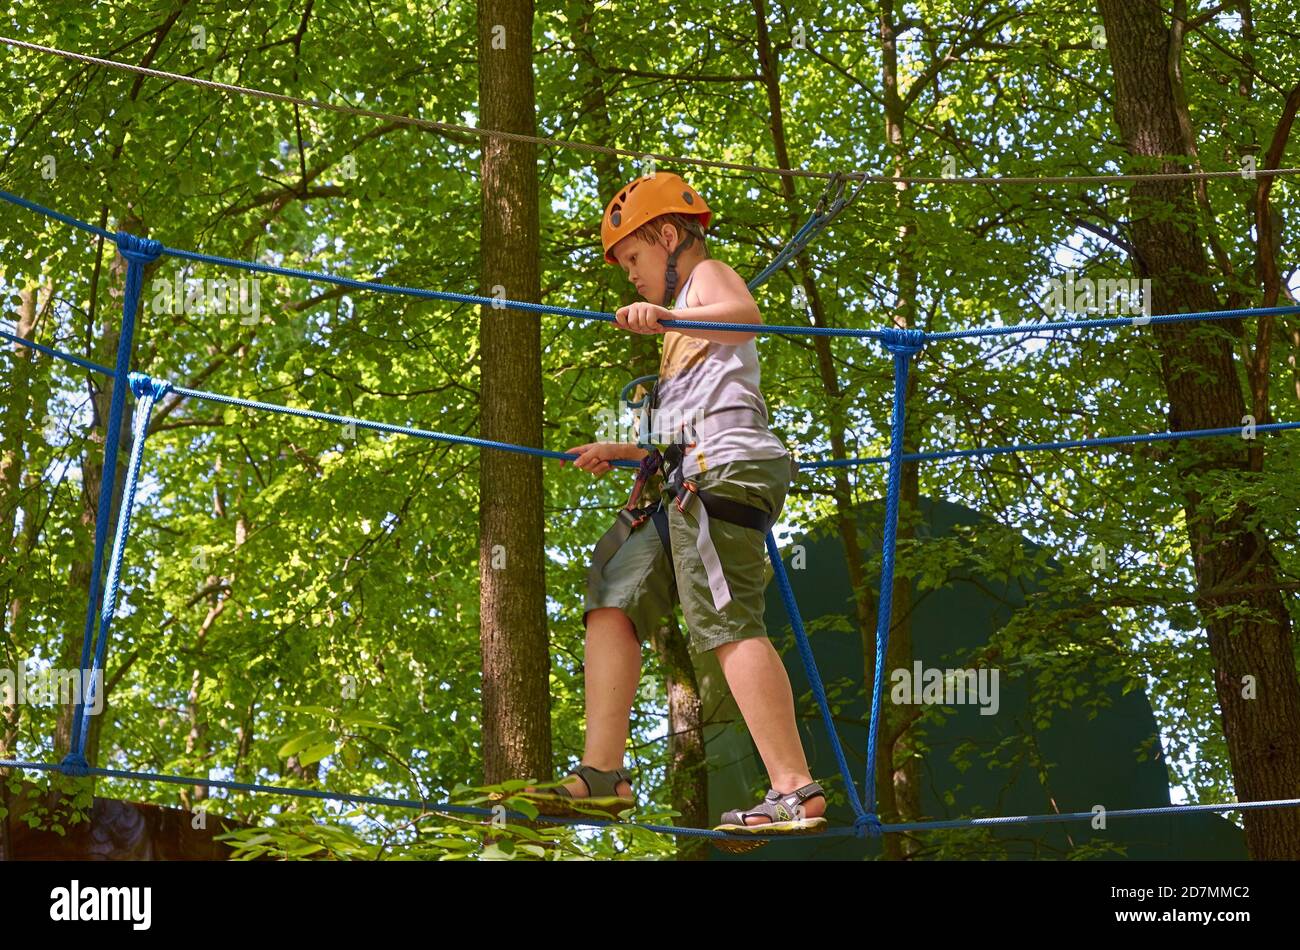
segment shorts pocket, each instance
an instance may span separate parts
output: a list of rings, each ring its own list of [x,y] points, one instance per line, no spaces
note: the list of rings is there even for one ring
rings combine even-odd
[[[791,483],[790,458],[786,456],[778,459],[732,462],[719,466],[709,474],[716,472],[716,480],[696,480],[700,486],[723,497],[757,508],[770,516],[779,515]]]

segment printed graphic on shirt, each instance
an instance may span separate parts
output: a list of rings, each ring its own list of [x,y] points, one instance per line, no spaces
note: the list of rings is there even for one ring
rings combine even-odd
[[[664,335],[663,349],[659,371],[659,379],[665,383],[679,377],[693,368],[701,365],[707,357],[707,353],[710,341],[686,335],[677,331],[668,330]]]

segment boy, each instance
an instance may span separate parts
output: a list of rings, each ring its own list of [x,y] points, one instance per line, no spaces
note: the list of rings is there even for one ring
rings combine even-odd
[[[642,462],[628,507],[595,549],[584,610],[587,737],[582,762],[548,802],[559,813],[576,814],[565,802],[590,798],[588,805],[616,814],[635,805],[629,776],[622,767],[631,707],[640,676],[640,645],[680,599],[693,654],[713,649],[765,765],[772,785],[764,801],[747,811],[725,811],[718,829],[751,834],[811,833],[826,830],[824,790],[810,776],[796,727],[791,686],[781,659],[766,636],[763,614],[767,563],[765,535],[780,513],[797,467],[783,443],[769,430],[766,407],[760,392],[755,332],[664,329],[663,318],[761,325],[762,317],[743,279],[727,265],[709,257],[703,235],[713,214],[701,197],[677,175],[662,171],[631,181],[607,206],[601,229],[606,261],[621,266],[644,299],[616,312],[617,325],[631,332],[665,335],[658,381],[646,404],[654,444],[672,443],[665,452],[649,452],[633,443],[589,443],[568,448],[575,467],[602,477],[616,458]],[[666,485],[659,503],[636,508],[639,495],[662,463]]]

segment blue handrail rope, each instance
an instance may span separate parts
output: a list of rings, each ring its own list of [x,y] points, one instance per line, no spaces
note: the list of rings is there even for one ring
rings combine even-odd
[[[767,532],[766,545],[812,689],[821,710],[855,818],[851,827],[831,828],[826,834],[863,837],[895,832],[1095,819],[1094,812],[882,824],[876,813],[875,756],[890,624],[901,468],[903,462],[987,454],[1242,434],[1241,426],[925,453],[902,452],[907,377],[911,360],[928,342],[982,336],[1299,313],[1300,305],[1132,318],[1070,321],[931,333],[908,329],[863,330],[664,320],[661,325],[878,339],[894,359],[894,392],[889,457],[800,462],[803,469],[885,462],[889,464],[877,627],[876,657],[864,797],[859,797],[832,719],[829,704],[773,533]],[[83,642],[82,670],[90,662],[95,609],[99,602],[99,576],[116,473],[117,441],[128,385],[137,398],[131,450],[91,670],[91,701],[93,705],[93,674],[103,667],[152,407],[165,393],[397,434],[553,458],[574,459],[576,455],[259,402],[172,385],[129,370],[131,342],[145,267],[165,254],[179,258],[372,290],[613,322],[613,314],[382,284],[183,251],[123,232],[112,233],[0,190],[0,198],[100,237],[114,240],[128,265],[116,367],[112,369],[0,329],[3,338],[113,379],[86,631]],[[90,717],[84,698],[74,714],[71,750],[61,764],[0,759],[0,767],[57,771],[64,774],[207,786],[234,790],[488,816],[524,814],[499,807],[493,809],[193,777],[89,767],[84,755]],[[1224,812],[1300,806],[1300,799],[1185,806],[1177,805],[1107,811],[1110,817],[1200,812]],[[754,841],[753,835],[597,819],[575,819],[538,815],[536,820],[562,824],[640,828],[666,834]],[[833,214],[820,218],[824,195],[817,210],[781,253],[792,258]],[[1300,428],[1300,422],[1257,425],[1256,433]],[[620,460],[626,468],[638,463]]]

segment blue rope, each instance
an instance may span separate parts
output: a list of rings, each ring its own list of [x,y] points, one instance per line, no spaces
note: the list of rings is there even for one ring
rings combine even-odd
[[[1145,323],[1158,324],[1239,318],[1250,316],[1270,316],[1300,313],[1300,305],[1281,306],[1157,315],[1148,317],[1140,316],[1077,320],[1041,323],[1027,323],[1009,326],[965,329],[945,331],[927,331],[927,340],[943,340],[1019,334],[1053,333],[1073,329],[1097,329],[1119,327],[1140,326]]]
[[[94,704],[97,673],[104,669],[108,641],[117,604],[122,565],[127,543],[145,442],[154,405],[170,388],[166,382],[154,382],[148,375],[129,373],[129,384],[137,399],[133,425],[133,439],[130,458],[123,488],[123,498],[120,510],[100,620],[98,642],[89,676],[85,677],[86,692],[79,710],[82,720],[74,750],[69,759],[78,764],[85,764],[85,747],[90,727],[91,708]]]
[[[1028,816],[1006,816],[899,823],[882,826],[888,832],[902,832],[1019,824],[1036,824],[1075,821],[1092,821],[1098,817],[1097,813],[1089,811]],[[1300,798],[1219,804],[1179,805],[1155,806],[1142,808],[1105,810],[1105,818],[1149,816],[1164,814],[1191,814],[1196,813],[1245,811],[1300,806]]]
[[[1002,446],[903,454],[902,461],[922,461],[1026,452],[1179,440],[1184,439],[1229,436],[1241,437],[1244,426],[1234,426],[1211,429],[1184,430],[1039,443],[1025,443]],[[861,458],[824,460],[799,463],[800,467],[807,469],[820,469],[889,462],[889,455]],[[1256,434],[1300,429],[1300,422],[1283,422],[1255,425]]]
[[[490,297],[393,285],[292,268],[281,267],[168,247],[158,244],[162,254],[182,259],[256,272],[326,283],[362,290],[493,307],[501,307],[537,313],[546,313],[595,321],[616,322],[615,314],[611,313]],[[664,320],[659,322],[663,327],[799,335],[804,334],[851,338],[878,338],[881,331],[809,326],[792,326],[704,321]],[[45,216],[106,237],[114,237],[103,230],[0,189],[0,198]]]
[[[861,192],[866,181],[865,176],[847,198],[843,196],[848,179],[843,173],[834,172],[809,219],[766,268],[748,284],[750,291],[754,290],[801,253],[811,241],[829,225]]]
[[[457,442],[545,457],[572,460],[579,456],[512,444],[445,434],[333,414],[301,410],[175,386],[172,391],[179,395],[249,408],[344,424],[354,424],[362,428],[440,441]],[[903,454],[903,462],[926,461],[1036,451],[1053,450],[1224,436],[1241,436],[1242,426],[1188,430],[1036,443],[1020,443],[1009,445]],[[0,329],[0,336],[22,345],[108,376],[114,376],[113,370],[7,332]],[[844,459],[829,459],[797,462],[799,469],[810,470],[888,463],[889,455]],[[1256,424],[1255,431],[1261,433],[1286,431],[1300,428],[1300,422]],[[613,460],[610,465],[637,470],[639,463],[627,460]],[[633,382],[655,379],[649,375]]]
[[[56,220],[104,239],[112,241],[116,239],[115,235],[101,228],[68,215],[64,214],[0,189],[0,199],[47,217]]]
[[[162,253],[181,259],[344,286],[364,290],[574,317],[616,323],[614,314],[528,302],[392,285],[206,254],[159,245]],[[1300,305],[1197,313],[1071,321],[949,331],[927,332],[927,339],[938,340],[1019,333],[1057,332],[1065,329],[1129,326],[1138,322],[1162,323],[1275,315],[1300,312]],[[730,323],[706,321],[661,320],[663,327],[745,332],[878,339],[883,339],[883,330],[828,327]],[[112,237],[108,232],[7,192],[0,190],[0,198],[56,220],[62,221],[101,236]]]
[[[171,390],[178,395],[245,408],[345,425],[354,425],[360,428],[386,433],[404,435],[429,440],[494,449],[545,458],[568,460],[576,459],[578,455],[467,436],[436,432],[405,426],[354,418],[335,414],[283,406],[176,386]],[[639,462],[620,459],[611,461],[611,465],[639,469]]]
[[[579,456],[507,443],[451,435],[333,414],[291,408],[175,386],[172,391],[180,395],[249,408],[344,424],[354,424],[362,428],[441,441],[457,442],[545,457],[572,460]],[[1009,445],[903,454],[903,462],[924,461],[1024,452],[1177,440],[1181,439],[1241,435],[1243,426],[1211,429],[1187,430],[1037,443],[1021,443]],[[14,342],[111,377],[113,370],[1,330],[0,335]],[[810,470],[888,463],[889,455],[845,459],[829,459],[797,462],[799,469]],[[1300,422],[1282,422],[1255,425],[1256,433],[1280,432],[1300,428]],[[627,460],[613,460],[610,465],[637,470],[639,463]],[[640,379],[655,379],[651,376]]]
[[[894,388],[888,477],[878,604],[873,694],[868,735],[865,796],[873,814],[877,811],[876,779],[875,774],[877,739],[882,703],[884,674],[892,615],[892,595],[904,434],[906,389],[911,357],[923,349],[925,337],[922,331],[890,328],[884,344],[893,355],[894,371]]]
[[[611,313],[445,291],[438,291],[372,282],[291,268],[286,268],[164,247],[164,254],[188,260],[384,293],[549,314],[615,323],[617,318]],[[798,335],[816,335],[852,338],[879,338],[880,330],[808,326],[799,326],[665,319],[658,322],[662,327]]]
[[[89,666],[96,608],[100,601],[100,586],[104,548],[107,538],[116,478],[119,441],[132,348],[134,330],[145,266],[158,259],[162,248],[159,242],[136,237],[125,232],[118,232],[115,238],[119,251],[128,263],[123,302],[123,315],[113,376],[114,381],[105,433],[104,462],[100,485],[89,599],[84,630],[80,670],[86,670]],[[76,764],[84,754],[85,737],[82,730],[85,703],[79,703],[75,709],[70,740],[69,762]]]
[[[751,292],[764,283],[802,249],[805,240],[818,220],[818,216],[815,212],[791,239],[787,246],[780,251],[768,266],[752,279],[747,285]],[[791,248],[799,248],[792,252]]]
[[[0,336],[10,342],[24,346],[44,354],[110,377],[114,376],[114,370],[65,352],[30,340],[0,328]]]
[[[499,812],[489,808],[442,803],[431,803],[426,800],[407,799],[326,791],[155,773],[17,760],[0,760],[0,767],[59,772],[74,777],[92,776],[184,785],[194,785],[238,791],[284,795],[345,803],[416,809],[424,811],[458,813],[493,817]],[[525,813],[503,808],[505,814],[521,819],[560,824],[600,827],[636,827],[658,833],[710,839],[725,839],[754,842],[754,836],[742,833],[592,818],[575,818],[541,815],[531,819]],[[828,828],[824,835],[846,837],[853,834],[852,828]],[[761,840],[788,840],[791,836],[774,835]]]

